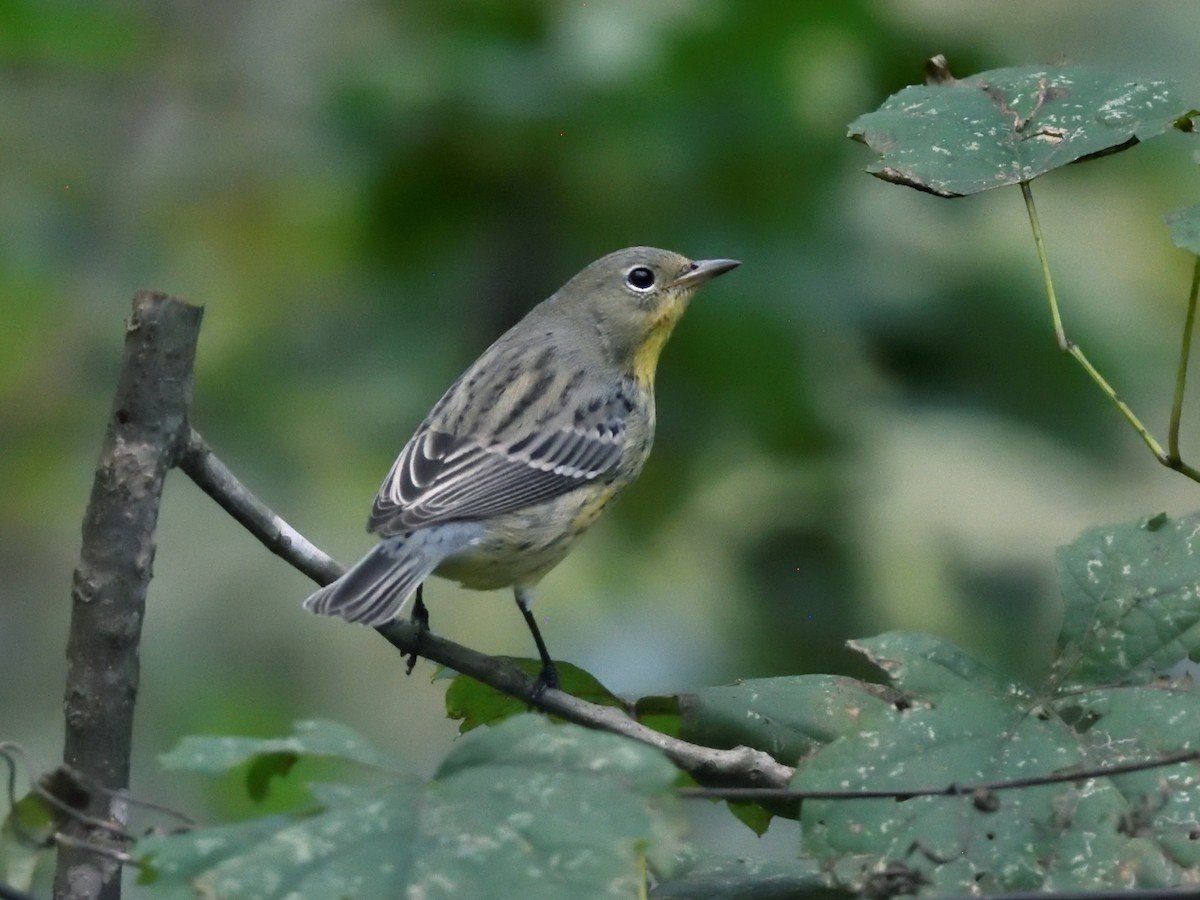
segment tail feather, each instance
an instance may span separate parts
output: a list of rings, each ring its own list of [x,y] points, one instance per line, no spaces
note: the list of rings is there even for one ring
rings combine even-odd
[[[439,540],[428,540],[426,534],[416,533],[385,539],[337,580],[313,594],[304,601],[304,607],[317,614],[334,616],[370,626],[378,626],[394,618],[402,609],[419,584],[427,578],[447,554],[457,548]]]

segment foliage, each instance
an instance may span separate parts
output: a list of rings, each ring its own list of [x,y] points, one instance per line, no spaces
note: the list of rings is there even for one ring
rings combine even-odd
[[[1194,822],[1200,820],[1200,788],[1192,759],[1149,769],[1111,769],[1200,749],[1192,723],[1200,717],[1200,697],[1189,678],[1164,679],[1163,671],[1200,651],[1200,514],[1173,520],[1161,514],[1124,526],[1089,529],[1058,556],[1064,615],[1053,662],[1037,684],[1002,675],[942,639],[916,633],[891,633],[852,644],[890,680],[888,686],[825,674],[762,679],[633,702],[628,708],[657,728],[710,747],[753,746],[794,767],[797,807],[782,797],[734,810],[760,833],[775,813],[799,818],[802,863],[780,867],[743,861],[667,862],[668,822],[652,812],[674,777],[646,751],[619,769],[618,795],[602,751],[574,745],[595,738],[533,721],[516,702],[458,676],[447,690],[447,710],[467,730],[489,725],[485,734],[451,754],[430,787],[402,781],[385,788],[318,787],[319,811],[142,843],[158,885],[188,882],[221,891],[253,873],[274,891],[299,882],[311,893],[319,882],[368,897],[398,883],[430,885],[433,872],[460,886],[480,876],[455,867],[442,834],[421,830],[430,817],[413,813],[445,799],[446,783],[470,789],[456,798],[485,826],[456,837],[509,832],[515,819],[532,825],[519,866],[507,855],[486,858],[506,892],[532,895],[571,868],[554,865],[571,834],[571,811],[589,810],[584,830],[609,852],[570,886],[574,897],[637,889],[636,848],[650,849],[662,896],[731,896],[850,888],[871,893],[918,892],[929,895],[1045,889],[1094,890],[1175,885],[1195,877],[1200,865]],[[1133,82],[1087,68],[1001,70],[902,93],[851,126],[851,132],[886,154],[873,172],[923,190],[951,196],[1029,180],[1055,167],[1128,147],[1185,120],[1187,110],[1171,85]],[[353,747],[360,761],[378,762],[354,737],[336,739],[188,744],[170,759],[192,768],[224,768],[254,755],[257,791],[297,753]],[[515,727],[519,781],[567,778],[571,788],[531,809],[529,792],[499,778],[514,758],[493,759]],[[621,701],[585,672],[565,666],[568,683],[597,702],[618,706]],[[1172,219],[1174,240],[1189,249],[1194,241],[1194,213],[1183,211]],[[546,750],[561,738],[574,746],[568,760]],[[406,849],[400,860],[383,850],[401,839]],[[635,752],[607,737],[607,753]],[[591,811],[602,795],[619,807]],[[604,774],[591,782],[588,755]],[[376,882],[354,885],[368,871]],[[479,776],[459,784],[461,771]]]
[[[1194,544],[1200,518],[1155,516],[1129,525],[1089,530],[1060,554],[1060,581],[1066,608],[1054,663],[1036,683],[1000,673],[944,640],[915,633],[888,633],[853,645],[891,681],[886,685],[829,674],[751,680],[630,703],[640,719],[699,744],[758,746],[797,768],[793,788],[811,794],[798,809],[767,800],[752,821],[761,830],[772,813],[798,816],[803,857],[794,864],[725,858],[681,847],[670,787],[678,774],[654,753],[619,739],[541,721],[513,703],[457,678],[447,692],[448,711],[475,733],[449,754],[430,782],[396,776],[403,767],[342,725],[309,722],[282,739],[191,738],[163,761],[174,770],[214,774],[246,767],[246,793],[258,801],[302,759],[336,760],[363,768],[354,779],[313,786],[315,805],[287,814],[145,840],[138,845],[148,890],[167,897],[193,896],[193,889],[222,896],[395,896],[399,884],[446,896],[633,896],[650,868],[660,897],[791,896],[846,891],[949,893],[1178,885],[1197,877],[1200,806],[1193,761],[1145,771],[1104,772],[1103,768],[1196,748],[1197,697],[1191,680],[1162,674],[1200,647],[1200,580]],[[1119,150],[1188,122],[1189,109],[1171,83],[1133,81],[1089,68],[996,70],[935,87],[909,89],[851,126],[851,132],[885,154],[874,172],[928,192],[952,197],[1029,179],[1070,162]],[[372,176],[384,185],[416,184],[409,171],[463,144],[463,136],[434,129],[424,157],[379,162]],[[1177,245],[1197,252],[1197,215],[1194,207],[1170,218]],[[586,672],[565,670],[570,684],[598,702],[621,702]],[[390,99],[367,90],[344,98],[371,106],[370,124],[385,122]],[[37,807],[21,801],[0,837],[0,855],[17,842],[13,823]],[[1003,782],[1055,773],[1066,780],[1005,790]],[[892,790],[892,798],[832,798],[831,791]],[[486,97],[463,96],[464,121],[487,107]],[[545,235],[507,228],[521,251]],[[30,860],[10,855],[11,872],[27,877]]]
[[[1190,109],[1178,85],[1163,81],[1135,81],[1094,67],[1031,67],[1000,69],[932,85],[907,87],[887,100],[878,110],[861,116],[849,125],[850,136],[862,141],[882,156],[867,170],[884,179],[949,198],[1025,182],[1075,161],[1118,151],[1162,133],[1178,122],[1187,123]]]
[[[666,866],[675,850],[679,824],[668,794],[675,772],[657,753],[623,739],[567,725],[557,727],[528,714],[471,737],[447,756],[430,782],[384,776],[367,785],[326,784],[313,787],[318,808],[143,841],[138,848],[148,861],[141,880],[154,888],[154,896],[185,898],[196,892],[221,897],[286,898],[397,897],[401,886],[424,897],[589,897],[633,895],[645,855]],[[385,757],[340,725],[309,721],[287,739],[256,742],[223,738],[190,738],[167,758],[174,769],[207,773],[230,768],[252,757],[275,761],[280,753],[338,755],[351,762],[378,764]]]
[[[1167,216],[1166,220],[1171,230],[1172,241],[1178,246],[1194,254],[1200,255],[1200,205],[1183,208],[1176,211]]]
[[[53,811],[37,793],[28,793],[15,802],[0,826],[0,884],[7,884],[18,889],[28,889],[33,878],[39,858],[51,845],[51,839],[56,823]]]
[[[779,861],[726,856],[719,853],[703,853],[683,862],[675,876],[657,885],[649,895],[656,900],[838,900],[853,895],[849,890],[830,887],[819,867],[811,858]]]
[[[616,737],[557,726],[511,708],[506,715],[484,692],[469,692],[458,678],[446,700],[468,722],[487,716],[491,727],[451,752],[429,784],[394,777],[372,785],[317,785],[318,809],[141,842],[153,883],[168,896],[186,896],[186,884],[224,896],[280,896],[298,888],[307,896],[389,896],[401,883],[437,893],[442,883],[483,896],[634,895],[638,854],[645,850],[661,880],[661,896],[729,897],[843,888],[864,891],[885,872],[929,896],[1038,889],[1093,890],[1176,885],[1200,872],[1200,784],[1193,761],[1106,775],[1105,769],[1200,749],[1200,693],[1190,679],[1163,679],[1157,673],[1200,649],[1200,518],[1199,514],[1179,519],[1156,516],[1125,525],[1089,530],[1060,552],[1061,587],[1067,604],[1056,659],[1035,686],[1000,675],[942,640],[923,634],[890,633],[854,644],[889,678],[890,686],[827,676],[772,678],[645,701],[659,725],[673,714],[672,731],[713,746],[749,744],[798,767],[791,787],[805,796],[799,815],[804,859],[795,865],[713,859],[673,863],[675,818],[663,808],[676,773],[652,751]],[[293,736],[275,741],[191,737],[164,760],[174,769],[213,773],[256,759],[246,783],[250,793],[293,755],[336,756],[386,772],[395,766],[341,725],[303,722]],[[1005,782],[1056,775],[1058,779],[1005,791]],[[895,796],[855,800],[855,791],[891,792]]]
[[[443,675],[451,678],[445,697],[446,712],[449,718],[460,721],[459,732],[465,733],[483,725],[495,724],[527,709],[526,702],[470,678],[460,677],[445,671]],[[624,703],[589,673],[570,663],[557,663],[560,688],[573,696],[598,705],[621,707]],[[535,676],[541,672],[541,662],[535,660],[508,658],[528,675]]]

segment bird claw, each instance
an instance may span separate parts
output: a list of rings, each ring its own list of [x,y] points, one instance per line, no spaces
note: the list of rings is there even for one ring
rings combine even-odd
[[[529,696],[529,709],[535,709],[542,695],[548,689],[559,690],[560,684],[557,668],[551,661],[544,664],[535,681]]]
[[[410,676],[415,667],[418,657],[417,651],[420,647],[421,637],[430,630],[428,609],[423,602],[423,585],[418,585],[415,601],[411,617],[418,627],[418,631],[416,644],[408,656],[405,674]]]

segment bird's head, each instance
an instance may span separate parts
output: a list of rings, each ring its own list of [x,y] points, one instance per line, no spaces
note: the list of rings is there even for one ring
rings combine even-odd
[[[658,359],[662,349],[697,288],[705,282],[738,266],[739,262],[731,259],[691,260],[677,253],[649,247],[635,247],[616,251],[590,264],[560,289],[550,301],[600,344],[606,355],[643,383],[652,384]]]

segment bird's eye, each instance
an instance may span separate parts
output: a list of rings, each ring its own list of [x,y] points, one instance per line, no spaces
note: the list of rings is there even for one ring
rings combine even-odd
[[[643,266],[638,266],[631,269],[626,276],[626,283],[632,288],[638,291],[643,292],[650,290],[655,285],[655,277],[654,273],[650,268]]]

